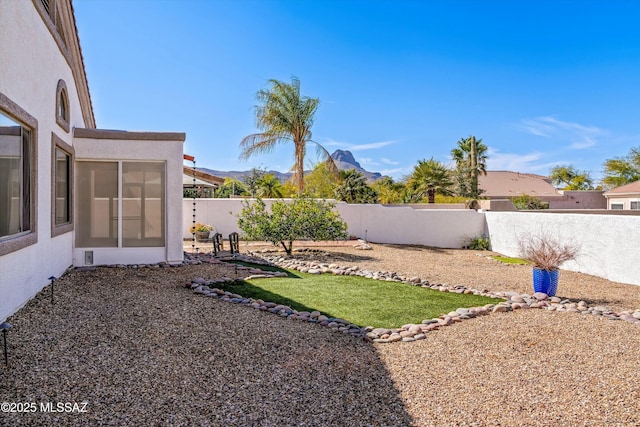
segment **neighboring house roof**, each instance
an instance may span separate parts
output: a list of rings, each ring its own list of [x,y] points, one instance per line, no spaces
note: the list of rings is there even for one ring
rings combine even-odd
[[[218,177],[202,171],[196,169],[195,173],[196,179],[202,181],[216,187],[222,186],[224,183],[224,178]],[[183,173],[191,178],[191,185],[193,182],[193,178],[194,172],[193,168],[187,166],[183,166]]]
[[[497,198],[508,198],[526,195],[535,196],[539,198],[550,198],[563,197],[551,183],[551,180],[547,177],[539,175],[507,171],[487,171],[487,175],[479,175],[478,179],[480,189],[483,190],[480,197]]]
[[[639,180],[610,190],[604,193],[605,197],[611,196],[632,195],[636,195],[640,194],[640,180]]]
[[[189,188],[193,187],[194,183],[193,175],[189,174],[185,174],[187,173],[183,174],[183,187],[185,188]],[[195,185],[198,187],[214,188],[216,186],[210,183],[200,179],[196,178],[195,181]]]

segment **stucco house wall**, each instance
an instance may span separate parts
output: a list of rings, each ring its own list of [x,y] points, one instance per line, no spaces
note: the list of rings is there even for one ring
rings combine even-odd
[[[570,190],[559,190],[559,193],[565,196],[561,199],[553,199],[549,201],[549,209],[607,209],[607,201],[603,194],[604,190],[586,190],[582,191]]]
[[[97,131],[72,8],[71,0],[0,0],[0,113],[29,129],[31,135],[30,194],[30,229],[0,237],[0,321],[4,320],[49,283],[48,276],[61,276],[71,265],[82,265],[78,251],[73,247],[78,217],[84,214],[76,204],[74,189],[74,171],[78,162],[84,160],[156,161],[165,163],[165,245],[159,248],[130,248],[100,249],[94,256],[94,264],[126,263],[133,264],[164,261],[178,262],[183,259],[181,232],[182,210],[173,208],[180,205],[182,198],[182,168],[184,133],[176,133]],[[70,155],[71,174],[69,180],[72,220],[61,226],[54,223],[54,158],[56,145]],[[68,120],[60,120],[60,92],[66,93],[64,107]]]
[[[83,116],[78,91],[71,66],[43,21],[33,1],[0,1],[0,94],[37,120],[37,128],[32,133],[37,160],[35,171],[37,171],[35,195],[35,229],[31,231],[38,241],[21,249],[0,255],[0,321],[14,311],[47,284],[49,275],[60,276],[72,263],[72,232],[67,232],[52,238],[51,214],[52,210],[51,196],[52,186],[51,172],[52,166],[52,133],[70,146],[74,145],[72,135],[56,123],[56,88],[60,79],[66,83],[69,105],[70,126],[85,127],[89,125]],[[6,238],[0,245],[7,247],[9,243]],[[8,111],[0,105],[0,110],[7,116]]]
[[[612,210],[620,209],[621,210],[632,210],[636,210],[640,209],[640,193],[636,195],[620,195],[610,196],[607,200],[607,209]]]
[[[183,174],[182,170],[184,133],[140,132],[130,132],[94,129],[74,129],[76,161],[80,162],[88,160],[95,161],[152,161],[165,163],[165,245],[161,247],[106,248],[94,247],[73,248],[73,265],[78,266],[88,265],[84,255],[86,251],[93,251],[92,265],[171,262],[181,262],[183,257],[181,225],[182,221],[182,210],[169,208],[181,205],[183,196],[182,187]],[[84,207],[76,203],[76,216],[82,215]]]

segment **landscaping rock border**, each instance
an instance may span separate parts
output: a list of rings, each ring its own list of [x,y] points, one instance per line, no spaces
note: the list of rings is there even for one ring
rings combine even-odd
[[[411,342],[425,339],[427,333],[469,319],[494,313],[501,313],[521,309],[544,309],[549,311],[568,312],[597,316],[612,320],[623,320],[640,326],[640,309],[624,311],[617,313],[606,307],[598,306],[590,306],[584,301],[577,302],[555,296],[551,297],[544,293],[522,294],[515,292],[492,292],[457,285],[432,284],[418,277],[407,277],[394,272],[365,270],[355,266],[341,266],[337,264],[303,260],[265,253],[248,252],[248,254],[237,254],[233,256],[219,258],[204,254],[197,256],[185,254],[185,264],[206,262],[215,263],[238,261],[289,269],[311,274],[329,274],[359,276],[376,280],[393,281],[440,291],[479,295],[504,300],[496,304],[489,304],[479,307],[461,308],[433,319],[425,319],[419,324],[407,324],[395,329],[366,327],[353,324],[343,319],[327,317],[318,311],[308,312],[299,312],[287,306],[244,297],[215,287],[217,285],[238,280],[226,277],[213,280],[197,278],[184,285],[197,293],[227,302],[250,306],[261,311],[266,311],[293,320],[300,320],[318,324],[352,336],[376,343]],[[249,273],[242,281],[255,278],[284,277],[286,273],[261,270],[234,264],[238,272]]]

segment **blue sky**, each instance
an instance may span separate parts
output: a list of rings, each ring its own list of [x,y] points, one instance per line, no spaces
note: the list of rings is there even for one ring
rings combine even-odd
[[[433,157],[447,164],[458,139],[474,135],[489,147],[488,169],[547,174],[554,164],[570,164],[598,179],[605,159],[626,155],[632,147],[640,146],[640,2],[618,0],[530,1],[288,0],[74,0],[74,7],[98,128],[186,132],[185,153],[196,156],[198,166],[224,170],[242,170],[254,167],[287,171],[293,164],[293,146],[284,144],[272,153],[245,161],[239,160],[239,141],[255,131],[255,93],[273,79],[288,81],[295,74],[301,81],[302,94],[321,98],[313,130],[313,139],[330,150],[349,149],[364,168],[399,178],[409,173],[418,160]],[[318,160],[311,149],[308,166]]]

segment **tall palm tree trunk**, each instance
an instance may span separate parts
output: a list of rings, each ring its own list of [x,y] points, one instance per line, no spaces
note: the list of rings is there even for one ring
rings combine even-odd
[[[476,141],[475,136],[471,136],[471,140],[470,147],[471,148],[470,157],[472,180],[471,179],[472,185],[472,192],[473,198],[478,198],[478,160],[477,145]]]
[[[304,189],[304,165],[305,149],[305,145],[304,141],[295,141],[296,170],[295,174],[297,179],[298,196],[302,196]]]

